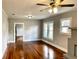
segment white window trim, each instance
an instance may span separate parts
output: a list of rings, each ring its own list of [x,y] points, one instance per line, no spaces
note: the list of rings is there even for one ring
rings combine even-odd
[[[54,40],[52,39],[54,38],[50,39],[49,36],[49,26],[46,27],[48,27],[47,31],[48,33],[47,34],[47,38],[46,36],[45,38],[43,33],[43,38],[50,40]],[[43,30],[44,30],[44,23],[48,23],[49,25],[49,23],[53,23],[53,26],[52,27],[54,28],[54,21],[50,21],[48,22],[44,22],[43,25]],[[53,29],[53,30],[54,30],[55,29]],[[44,31],[43,31],[43,32],[44,32]]]
[[[66,27],[61,25],[62,20],[70,20],[70,25],[69,29],[71,27],[72,19],[72,17],[66,17],[68,18],[64,18],[60,19],[60,33],[66,35],[71,35],[69,33],[65,33],[61,31],[62,27]]]

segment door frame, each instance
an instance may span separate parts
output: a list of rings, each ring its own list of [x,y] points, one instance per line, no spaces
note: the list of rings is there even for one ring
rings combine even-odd
[[[22,24],[23,26],[23,41],[24,39],[24,23],[22,22],[17,22],[15,23],[14,24],[14,43],[16,41],[15,38],[16,40],[15,33],[15,28],[16,24]]]

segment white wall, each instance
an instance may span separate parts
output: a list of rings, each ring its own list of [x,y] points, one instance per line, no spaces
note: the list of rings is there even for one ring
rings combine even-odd
[[[69,43],[68,48],[68,55],[74,57],[77,57],[73,55],[75,54],[73,53],[78,53],[76,52],[75,51],[74,46],[77,45],[77,29],[75,28],[76,29],[72,29],[72,33],[71,37],[68,41],[68,45]],[[75,58],[73,58],[73,59],[74,59]]]
[[[2,53],[4,54],[7,47],[8,34],[8,18],[5,12],[3,10],[2,12]]]
[[[69,11],[71,12],[67,12],[62,14],[56,15],[52,17],[46,19],[45,18],[43,22],[54,21],[54,34],[53,41],[49,40],[46,41],[50,41],[49,42],[56,45],[57,46],[58,45],[61,49],[65,49],[63,51],[67,52],[68,50],[68,38],[70,37],[61,33],[60,32],[60,20],[63,18],[67,18],[72,17],[72,21],[71,19],[72,23],[72,27],[75,27],[77,22],[75,21],[77,21],[76,18],[76,11]],[[45,38],[44,40],[46,40]]]
[[[10,36],[8,41],[10,42],[14,41],[14,23],[20,23],[18,22],[23,23],[24,23],[24,41],[31,41],[29,40],[33,41],[38,40],[40,37],[40,21],[38,20],[31,20],[27,19],[29,20],[25,19],[9,19],[9,34]]]

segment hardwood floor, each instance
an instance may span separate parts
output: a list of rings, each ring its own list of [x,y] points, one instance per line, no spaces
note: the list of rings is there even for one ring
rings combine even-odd
[[[7,51],[4,56],[3,59],[64,59],[63,55],[64,53],[60,50],[54,47],[52,47],[49,45],[42,42],[27,42],[19,43],[19,42],[16,44],[8,44]]]

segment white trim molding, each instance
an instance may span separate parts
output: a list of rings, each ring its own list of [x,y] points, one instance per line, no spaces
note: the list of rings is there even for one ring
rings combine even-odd
[[[43,42],[50,44],[50,45],[55,47],[67,53],[68,52],[67,49],[64,48],[59,46],[58,45],[47,41],[42,39]]]
[[[38,41],[42,39],[29,39],[27,40],[22,40],[25,42],[34,41]]]
[[[6,46],[2,54],[2,58],[6,52],[7,48],[7,46]]]
[[[9,41],[6,43],[15,43],[15,41]]]
[[[15,25],[18,24],[22,24],[23,26],[23,31],[24,29],[24,23],[20,22],[16,22],[15,24],[14,22],[14,43],[15,41]],[[23,34],[23,41],[24,39],[24,32]]]

